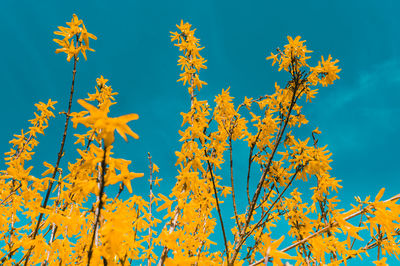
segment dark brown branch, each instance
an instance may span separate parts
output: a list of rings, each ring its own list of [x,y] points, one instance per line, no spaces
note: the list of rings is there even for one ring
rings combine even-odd
[[[248,165],[247,180],[247,184],[246,188],[248,203],[249,204],[251,203],[250,198],[249,186],[250,180],[251,167],[253,160],[254,162],[253,153],[254,149],[256,146],[256,144],[262,131],[262,129],[261,128],[258,132],[258,133],[255,140],[252,144],[250,148],[249,156],[248,161]]]
[[[213,185],[214,194],[216,202],[217,207],[217,211],[219,216],[220,221],[223,235],[226,252],[227,261],[229,261],[229,252],[226,235],[222,217],[221,211],[219,203],[218,196],[215,183],[215,180],[210,162],[207,160],[208,165]]]
[[[263,220],[270,212],[275,205],[281,198],[285,192],[290,186],[297,175],[300,170],[301,172],[302,167],[298,167],[296,170],[295,174],[292,177],[290,181],[285,187],[284,189],[270,206],[267,211],[263,214],[259,221],[253,227],[248,233],[245,233],[243,237],[241,242],[239,242],[240,246],[243,245],[247,238],[262,224],[263,224]]]
[[[236,258],[243,243],[243,239],[245,235],[247,227],[248,227],[252,217],[257,201],[265,180],[268,172],[272,163],[272,160],[277,150],[281,140],[284,132],[289,121],[290,115],[291,117],[291,112],[295,103],[294,101],[295,97],[295,91],[294,91],[291,102],[285,122],[282,129],[278,134],[278,138],[274,146],[274,148],[271,154],[267,165],[258,184],[257,188],[249,208],[247,219],[238,241],[235,241],[237,245],[235,247],[231,261],[228,262],[228,265],[233,265]]]
[[[152,206],[153,194],[152,190],[153,180],[153,167],[152,158],[150,154],[151,153],[148,153],[149,167],[150,176],[149,185],[149,212],[150,218],[148,232],[149,233],[148,246],[149,250],[151,249],[152,239],[152,230],[151,226],[152,218]],[[148,266],[151,266],[151,264],[150,251],[147,259],[149,261],[147,262]]]
[[[236,205],[235,190],[234,183],[233,168],[233,164],[232,145],[232,132],[230,132],[229,139],[229,145],[230,163],[230,175],[232,191],[232,202],[235,216],[235,220],[239,230],[239,232],[241,231],[241,227],[240,223],[238,219],[237,207]],[[212,175],[212,170],[210,167],[210,172]],[[213,181],[214,186],[215,188],[214,179]]]
[[[92,256],[94,242],[96,235],[97,230],[98,232],[99,220],[100,222],[101,211],[103,207],[104,202],[103,199],[105,183],[106,165],[106,153],[108,148],[106,145],[104,148],[103,159],[101,163],[102,171],[100,181],[99,201],[98,208],[97,206],[98,210],[96,217],[95,223],[93,226],[93,233],[90,245],[88,252],[88,259],[87,266],[90,266],[90,263]]]
[[[15,192],[16,194],[16,191],[22,186],[21,182],[18,187],[14,188],[8,196],[0,202],[0,206],[1,205],[7,201]]]
[[[69,124],[71,109],[73,96],[74,92],[74,88],[76,72],[76,67],[78,59],[77,55],[75,55],[74,58],[73,74],[71,87],[67,113],[64,128],[61,144],[56,163],[52,176],[51,180],[54,180],[56,174],[58,170],[61,159],[63,157],[65,141],[66,139],[68,126]],[[46,208],[50,195],[54,181],[50,181],[49,186],[47,190],[45,198],[41,205],[41,208]],[[39,217],[38,218],[37,225],[33,233],[32,238],[34,240],[39,230],[39,226],[43,218],[43,213],[40,213]],[[30,254],[32,250],[32,248],[30,248],[27,253],[27,255],[25,261],[24,266],[27,266],[29,261]],[[77,46],[78,44],[78,35],[76,36],[77,40]]]

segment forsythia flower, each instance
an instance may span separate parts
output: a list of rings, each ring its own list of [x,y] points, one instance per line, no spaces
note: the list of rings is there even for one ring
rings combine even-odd
[[[183,81],[183,84],[189,83],[190,88],[189,86],[188,90],[190,94],[193,94],[194,88],[198,88],[199,92],[203,85],[207,85],[207,83],[199,79],[199,73],[200,69],[204,69],[208,68],[203,64],[207,62],[198,52],[204,48],[200,47],[199,40],[194,35],[195,29],[191,31],[191,26],[189,23],[185,23],[184,24],[182,20],[179,26],[178,24],[177,27],[182,33],[171,32],[171,42],[177,41],[177,44],[174,46],[178,46],[180,51],[183,51],[184,56],[180,56],[178,63],[181,67],[184,72],[180,74],[181,78],[177,81]]]
[[[74,117],[72,120],[76,129],[77,124],[81,123],[87,127],[91,127],[100,130],[100,136],[104,139],[104,143],[106,147],[110,146],[114,141],[114,132],[115,130],[127,141],[126,133],[136,139],[139,138],[137,134],[132,131],[126,123],[133,120],[137,120],[139,118],[137,114],[130,114],[115,118],[111,118],[107,116],[107,112],[99,109],[83,100],[78,100],[79,104],[89,111],[90,115],[85,117]]]
[[[311,132],[314,134],[321,134],[321,132],[318,128],[318,127]]]
[[[283,69],[288,72],[291,66],[293,67],[292,63],[294,62],[298,67],[307,66],[306,60],[310,58],[307,54],[313,52],[307,49],[306,45],[304,45],[305,40],[300,41],[301,37],[299,35],[294,39],[290,36],[287,37],[289,43],[284,46],[285,50],[281,53],[280,49],[278,54],[271,53],[271,56],[265,58],[268,60],[273,59],[273,66],[277,61],[279,64],[279,71]]]
[[[87,60],[86,54],[86,50],[95,51],[89,47],[89,38],[97,40],[96,36],[92,34],[87,32],[86,28],[82,20],[79,20],[77,16],[73,13],[73,19],[69,22],[65,23],[70,27],[64,27],[60,26],[57,28],[61,31],[55,31],[54,34],[59,35],[64,37],[62,40],[56,39],[53,40],[63,48],[56,49],[56,53],[63,52],[67,54],[67,61],[69,62],[72,57],[77,57],[80,51],[86,60]],[[76,37],[76,45],[74,42],[74,37]]]
[[[373,261],[373,263],[377,266],[388,266],[388,264],[386,262],[387,258],[385,257],[379,260]]]
[[[138,195],[123,196],[124,187],[131,193],[144,188],[139,186],[132,187],[131,180],[145,175],[129,171],[131,161],[111,157],[115,130],[127,141],[127,135],[139,138],[126,123],[139,118],[136,113],[113,118],[109,117],[110,107],[116,103],[114,98],[116,94],[103,76],[96,80],[95,93],[89,93],[87,99],[78,101],[86,110],[76,113],[67,112],[67,121],[71,117],[75,128],[79,122],[89,128],[84,134],[75,134],[85,150],[76,149],[80,156],[73,162],[69,162],[63,174],[60,164],[64,149],[64,139],[55,165],[44,162],[43,178],[36,178],[32,172],[34,149],[38,144],[37,135],[43,134],[53,113],[55,101],[36,104],[37,110],[28,131],[22,131],[11,140],[12,148],[6,154],[6,170],[0,170],[0,238],[3,244],[0,251],[0,264],[49,265],[117,265],[145,263],[152,266],[159,258],[158,265],[291,265],[287,260],[295,260],[295,265],[342,265],[355,256],[368,255],[369,249],[377,248],[377,257],[373,264],[382,266],[387,265],[387,256],[399,256],[400,194],[386,200],[382,200],[385,189],[381,189],[374,200],[356,198],[358,203],[346,212],[339,208],[339,198],[332,193],[340,188],[341,181],[330,175],[332,154],[326,147],[318,147],[318,127],[311,132],[313,142],[309,144],[310,138],[296,139],[294,126],[300,126],[308,122],[302,112],[301,97],[311,100],[319,90],[309,88],[320,83],[325,87],[338,78],[339,68],[330,56],[313,67],[307,66],[308,52],[303,39],[287,37],[289,43],[268,58],[292,76],[282,89],[276,82],[274,93],[254,98],[247,98],[237,107],[228,87],[215,97],[215,108],[211,107],[207,101],[198,99],[193,90],[200,90],[206,83],[198,78],[206,60],[199,55],[200,45],[189,23],[180,22],[179,33],[172,33],[172,39],[183,53],[177,62],[182,71],[180,81],[188,85],[191,98],[191,109],[182,113],[181,148],[176,152],[178,169],[177,182],[169,195],[154,194],[153,185],[159,185],[159,167],[152,162],[149,152],[150,184],[149,201]],[[90,38],[97,38],[88,32],[83,22],[74,14],[72,21],[55,33],[64,39],[55,40],[62,47],[55,52],[66,52],[68,62],[73,57],[76,64],[80,51],[86,59]],[[249,146],[249,154],[243,154],[248,161],[246,196],[244,190],[241,172],[234,174],[233,154],[240,157],[243,149],[233,153],[233,148],[244,143]],[[224,244],[211,249],[217,231],[223,229]],[[229,218],[229,203],[233,204],[234,223],[223,223],[224,217]],[[227,171],[223,167],[230,168],[230,185],[225,184]],[[118,183],[120,191],[115,195],[111,186]],[[303,187],[296,187],[300,181],[312,181]],[[165,213],[163,227],[159,225],[161,212]],[[282,233],[289,236],[284,248],[279,248],[285,239]],[[281,225],[285,226],[286,231],[272,229]],[[277,240],[271,238],[276,234],[282,235]],[[241,186],[235,193],[235,185]],[[304,189],[312,191],[303,194]]]
[[[330,84],[333,84],[334,79],[335,80],[340,78],[337,74],[341,71],[335,64],[339,62],[339,60],[331,61],[332,59],[331,55],[329,55],[327,61],[326,59],[325,61],[323,56],[321,57],[322,61],[318,62],[318,66],[310,68],[311,73],[308,80],[313,85],[317,85],[318,81],[324,87]]]

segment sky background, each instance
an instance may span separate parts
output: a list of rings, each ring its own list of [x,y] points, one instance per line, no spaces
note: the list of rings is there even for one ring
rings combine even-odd
[[[384,199],[398,194],[400,189],[399,156],[400,74],[399,33],[400,19],[398,12],[400,5],[398,1],[251,1],[119,1],[2,1],[0,5],[2,13],[0,17],[2,62],[0,69],[2,88],[0,151],[5,153],[10,147],[8,141],[23,128],[27,128],[35,110],[34,103],[50,99],[58,101],[56,113],[66,110],[71,80],[73,63],[67,63],[65,54],[55,54],[54,31],[71,19],[74,12],[83,20],[89,32],[97,36],[99,40],[90,42],[96,53],[89,52],[86,63],[82,57],[77,67],[76,88],[73,110],[82,110],[75,101],[93,91],[97,78],[102,75],[109,80],[109,84],[118,92],[117,105],[112,108],[112,117],[136,112],[141,118],[131,123],[131,128],[141,136],[139,140],[130,139],[127,145],[117,140],[116,157],[133,160],[133,171],[148,173],[147,152],[151,152],[154,161],[160,168],[160,175],[164,180],[158,192],[168,193],[175,181],[176,172],[174,151],[179,150],[178,133],[182,120],[179,113],[188,111],[190,103],[186,88],[176,81],[179,77],[180,69],[176,64],[179,52],[170,41],[169,32],[177,30],[175,25],[182,19],[197,28],[196,35],[205,49],[201,52],[208,68],[200,73],[200,78],[208,83],[198,95],[199,99],[207,99],[212,107],[214,96],[228,86],[237,104],[246,97],[255,97],[273,92],[275,81],[284,87],[288,77],[264,59],[279,46],[286,44],[286,36],[300,36],[307,41],[307,47],[312,51],[315,65],[322,55],[340,59],[340,80],[328,87],[321,87],[316,99],[304,108],[304,113],[311,123],[304,128],[309,134],[316,126],[323,132],[318,143],[322,146],[327,144],[333,158],[331,174],[341,180],[343,187],[338,196],[347,210],[354,201],[353,196],[375,196],[381,187],[386,187]],[[37,157],[33,173],[39,175],[44,170],[43,161],[55,163],[65,117],[60,117],[51,121],[45,137],[40,138],[41,144],[37,149]],[[147,177],[132,183],[135,194],[148,190]],[[66,161],[74,157],[72,143],[76,140],[72,137],[67,140]]]

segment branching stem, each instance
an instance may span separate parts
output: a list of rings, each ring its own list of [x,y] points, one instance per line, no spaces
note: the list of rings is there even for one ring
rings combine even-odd
[[[66,139],[68,126],[69,124],[71,109],[74,90],[76,71],[76,67],[78,59],[77,55],[74,56],[74,61],[72,81],[68,106],[68,110],[67,112],[61,144],[58,154],[57,160],[54,169],[51,180],[54,180],[55,176],[58,171],[59,165],[64,152],[64,147]],[[41,205],[41,208],[46,208],[50,195],[54,181],[50,181],[44,200]],[[43,213],[40,213],[35,230],[33,232],[32,239],[35,239],[39,230],[40,224],[43,218]],[[24,266],[27,266],[29,261],[30,255],[33,248],[31,247],[28,251],[25,257],[26,257],[25,261]],[[77,43],[78,46],[78,35],[76,35]]]

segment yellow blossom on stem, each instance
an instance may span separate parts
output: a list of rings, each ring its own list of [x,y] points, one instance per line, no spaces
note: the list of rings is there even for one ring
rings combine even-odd
[[[78,123],[80,123],[88,127],[94,128],[99,130],[100,134],[104,140],[105,146],[110,146],[114,141],[114,132],[115,130],[127,141],[126,133],[136,139],[140,137],[131,130],[127,124],[129,121],[136,120],[140,117],[136,114],[130,114],[121,116],[116,118],[109,118],[107,112],[99,109],[83,100],[78,100],[78,103],[87,110],[89,111],[89,116],[83,117],[75,117],[71,120],[74,124],[75,129]]]
[[[60,26],[58,27],[59,31],[55,31],[54,34],[58,35],[63,37],[63,39],[54,39],[54,43],[55,42],[62,47],[58,49],[57,48],[56,53],[63,52],[67,54],[67,61],[70,62],[71,58],[79,56],[78,55],[80,51],[87,61],[86,50],[91,51],[95,51],[89,47],[89,38],[96,40],[97,38],[94,34],[88,33],[86,28],[82,20],[79,20],[77,16],[74,13],[71,22],[65,23],[70,27],[64,27]]]
[[[313,85],[317,85],[317,83],[320,83],[323,87],[327,86],[331,84],[337,79],[340,77],[336,74],[341,71],[336,64],[340,61],[339,60],[331,61],[332,59],[331,55],[329,55],[327,61],[326,59],[325,61],[323,56],[321,56],[321,60],[316,67],[311,67],[310,69],[311,73],[308,80]]]

